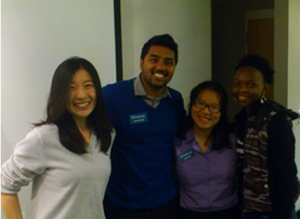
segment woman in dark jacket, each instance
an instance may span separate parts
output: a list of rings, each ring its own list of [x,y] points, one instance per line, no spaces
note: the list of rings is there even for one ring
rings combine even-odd
[[[274,71],[269,65],[268,60],[258,55],[248,54],[243,57],[236,68],[233,84],[232,91],[235,100],[243,109],[235,117],[233,121],[232,126],[238,137],[237,148],[240,158],[240,191],[243,210],[243,218],[255,218],[286,219],[295,218],[294,204],[298,196],[299,185],[297,177],[297,168],[295,162],[295,138],[292,129],[292,125],[291,121],[297,118],[298,114],[269,99],[264,96],[274,80]]]

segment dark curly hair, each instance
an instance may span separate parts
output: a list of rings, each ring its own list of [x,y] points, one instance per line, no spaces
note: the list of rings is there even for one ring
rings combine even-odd
[[[269,61],[265,58],[257,54],[247,54],[242,57],[239,62],[235,69],[235,73],[239,68],[246,66],[250,66],[253,67],[257,69],[262,73],[264,80],[264,82],[268,84],[272,84],[274,81],[274,74],[275,72],[273,68],[269,65]]]

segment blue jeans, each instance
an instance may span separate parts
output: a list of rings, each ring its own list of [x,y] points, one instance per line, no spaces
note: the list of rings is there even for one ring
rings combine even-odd
[[[280,218],[279,218],[268,213],[254,212],[250,212],[248,213],[244,213],[242,217],[242,219],[282,219]],[[294,209],[292,212],[292,216],[288,219],[297,219],[296,213]]]

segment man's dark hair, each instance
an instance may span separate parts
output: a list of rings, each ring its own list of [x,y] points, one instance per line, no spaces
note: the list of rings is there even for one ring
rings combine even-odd
[[[235,69],[235,73],[239,68],[246,66],[248,66],[253,67],[257,69],[262,73],[264,80],[265,83],[272,84],[274,81],[274,73],[275,73],[274,69],[271,68],[267,59],[257,54],[248,54],[244,56],[243,56],[239,62]]]
[[[178,46],[177,44],[172,37],[168,34],[164,34],[162,35],[157,35],[153,37],[145,43],[142,49],[140,58],[143,60],[148,53],[149,52],[149,48],[153,45],[157,45],[164,46],[168,48],[174,52],[175,58],[175,65],[177,64],[178,60]]]
[[[96,103],[94,109],[87,119],[88,123],[96,134],[98,141],[101,142],[101,146],[98,151],[107,152],[111,143],[111,136],[112,128],[104,107],[102,94],[101,83],[96,69],[90,62],[85,59],[77,57],[73,57],[66,60],[59,65],[55,71],[52,80],[50,92],[47,105],[47,117],[46,121],[34,125],[39,126],[45,124],[53,124],[58,125],[60,142],[67,149],[77,154],[82,154],[87,153],[86,143],[75,122],[71,113],[67,110],[67,106],[69,98],[69,89],[74,75],[79,69],[84,69],[91,75],[96,94]]]

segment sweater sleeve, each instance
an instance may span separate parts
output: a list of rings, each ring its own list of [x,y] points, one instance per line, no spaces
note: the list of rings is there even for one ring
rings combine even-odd
[[[270,196],[272,204],[273,211],[277,216],[278,218],[283,219],[290,218],[291,213],[294,207],[294,203],[295,195],[298,189],[297,170],[295,162],[295,140],[292,129],[286,117],[279,113],[272,117],[268,127],[268,162],[270,178]]]
[[[39,133],[35,129],[28,133],[24,140],[20,141],[16,146],[12,155],[2,166],[1,173],[1,193],[12,194],[19,192],[22,186],[26,186],[37,176],[42,174],[45,170],[45,157],[42,151],[42,142]]]

